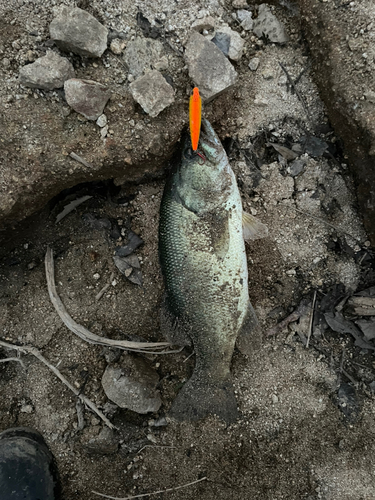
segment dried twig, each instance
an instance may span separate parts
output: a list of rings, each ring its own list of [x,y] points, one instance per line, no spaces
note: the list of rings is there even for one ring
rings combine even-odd
[[[341,376],[343,372],[344,361],[345,357],[345,347],[342,352],[341,360],[340,362],[339,373],[337,382],[337,386],[340,386],[341,382]]]
[[[303,300],[295,310],[283,320],[270,329],[266,333],[265,335],[268,336],[276,335],[286,328],[290,323],[298,320],[302,316],[306,313],[307,308],[310,306]]]
[[[89,195],[87,195],[74,200],[65,206],[62,212],[57,215],[55,223],[56,224],[61,221],[64,217],[70,213],[77,207],[89,199],[93,197]]]
[[[133,342],[121,340],[115,340],[107,338],[94,334],[84,327],[75,322],[68,313],[57,293],[54,276],[54,267],[53,254],[51,249],[47,248],[45,259],[45,264],[47,283],[50,299],[61,319],[67,327],[70,330],[86,342],[99,345],[111,346],[112,347],[140,352],[145,352],[150,353],[150,349],[158,349],[171,346],[166,342],[160,342],[156,343],[150,342]],[[151,352],[154,354],[166,354],[176,352],[180,352],[180,350],[173,351],[169,351]]]
[[[25,369],[26,371],[26,368],[23,362],[20,358],[12,357],[10,358],[0,359],[0,363],[5,362],[15,361],[20,363],[24,370]]]
[[[279,63],[280,67],[281,67],[285,74],[287,78],[289,83],[295,92],[303,107],[309,119],[311,117],[310,113],[304,99],[302,95],[297,88],[295,83],[284,66],[280,61]]]
[[[105,292],[109,289],[110,285],[110,283],[107,283],[98,293],[95,297],[95,300],[98,301],[101,299]]]
[[[91,400],[84,395],[80,393],[79,389],[75,388],[61,373],[58,369],[49,362],[35,347],[31,346],[20,346],[13,344],[8,343],[0,339],[0,345],[8,348],[17,350],[18,352],[22,352],[26,354],[31,354],[37,358],[51,370],[76,396],[80,398],[83,403],[85,404],[100,417],[107,426],[112,429],[116,428],[108,419],[97,407]]]
[[[316,301],[317,292],[315,289],[313,299],[312,308],[310,316],[309,327],[307,339],[306,344],[306,348],[310,347],[309,346],[309,342],[311,337],[313,324],[314,314],[315,305]]]
[[[307,216],[312,218],[332,228],[338,232],[346,235],[350,237],[355,240],[355,241],[361,245],[361,241],[357,238],[351,234],[346,232],[346,231],[336,226],[335,226],[328,222],[307,212],[305,212],[297,208],[295,208],[296,211]]]
[[[87,167],[91,169],[94,169],[94,166],[85,160],[80,156],[73,152],[71,152],[69,156],[73,159]]]
[[[194,349],[192,352],[192,353],[183,360],[183,363],[187,362],[195,353]]]
[[[358,386],[359,383],[347,372],[343,369],[342,368],[342,373],[356,386]]]
[[[106,291],[107,291],[110,286],[110,285],[114,279],[115,275],[114,273],[111,273],[110,280],[109,278],[109,283],[106,284],[99,292],[95,297],[95,300],[98,301],[100,300]]]
[[[76,404],[77,417],[78,421],[77,431],[79,431],[83,430],[85,426],[85,422],[83,408],[82,402],[78,397]]]
[[[276,335],[286,328],[287,327],[289,323],[296,321],[300,318],[301,314],[301,312],[297,309],[288,316],[283,320],[267,331],[266,336],[271,336]]]
[[[144,449],[149,448],[171,448],[175,449],[178,447],[167,445],[146,445],[141,448],[141,449],[136,452],[136,455],[140,454]]]
[[[102,497],[112,500],[131,500],[145,497],[159,494],[174,491],[185,488],[198,483],[202,481],[207,480],[207,476],[197,480],[183,485],[171,488],[160,490],[154,492],[146,493],[138,495],[125,497],[122,498],[110,496],[94,491],[91,492]]]

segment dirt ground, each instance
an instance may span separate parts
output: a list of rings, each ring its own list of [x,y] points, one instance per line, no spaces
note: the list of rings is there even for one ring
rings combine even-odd
[[[103,425],[98,417],[86,409],[84,430],[78,430],[76,398],[51,371],[32,356],[20,356],[25,366],[15,361],[0,363],[0,430],[15,426],[30,426],[42,432],[57,460],[66,500],[99,498],[92,490],[114,497],[125,497],[175,487],[206,478],[200,482],[159,496],[167,499],[368,500],[375,498],[375,398],[370,386],[375,379],[374,346],[357,347],[351,334],[333,332],[324,321],[323,313],[336,311],[351,294],[375,285],[375,260],[357,211],[353,183],[341,145],[330,124],[308,68],[300,78],[300,88],[309,106],[308,116],[297,95],[291,91],[278,61],[282,60],[295,80],[310,62],[298,29],[298,22],[283,9],[275,10],[279,19],[285,22],[293,42],[283,48],[272,44],[257,46],[246,34],[249,52],[237,67],[240,76],[237,87],[207,106],[204,111],[219,133],[235,172],[245,208],[269,226],[269,237],[247,246],[249,273],[249,294],[264,331],[263,347],[252,361],[235,351],[232,372],[241,419],[229,427],[213,416],[199,423],[179,423],[168,418],[168,410],[181,385],[193,373],[194,357],[188,348],[176,354],[146,356],[161,378],[159,387],[163,403],[158,414],[139,415],[109,403],[100,382],[107,364],[116,362],[119,353],[83,342],[64,326],[51,304],[47,289],[44,262],[47,245],[54,250],[57,291],[72,318],[96,334],[118,339],[163,341],[159,318],[164,286],[158,262],[158,211],[169,163],[147,182],[116,185],[112,179],[78,185],[53,197],[43,209],[1,234],[0,263],[0,339],[19,345],[33,345],[79,389],[100,407],[118,429],[113,436],[118,450],[107,455],[90,450],[87,443],[101,432]],[[145,243],[135,251],[141,262],[143,287],[131,283],[116,269],[112,257],[117,244],[124,243],[129,229],[139,234]],[[266,336],[269,330],[298,308],[303,300],[305,304],[302,314],[276,335]],[[56,224],[54,220],[68,202],[86,194],[93,196]],[[274,149],[270,142],[298,151],[301,169]],[[262,62],[256,73],[250,75],[246,62],[256,51]],[[95,2],[96,12],[111,12],[110,2]],[[179,88],[179,106],[184,104],[186,89]],[[1,358],[16,356],[15,351],[0,350]],[[99,301],[94,298],[107,283],[109,287]],[[177,32],[187,26],[176,16]],[[312,136],[318,140],[314,147],[305,146]],[[268,104],[261,106],[254,104],[255,95]],[[224,14],[229,17],[229,6],[223,3]],[[140,5],[150,17],[149,6]],[[182,5],[182,13],[188,12],[188,6]],[[188,85],[186,75],[178,77]],[[139,112],[135,120],[145,119]],[[314,300],[314,317],[310,322]]]

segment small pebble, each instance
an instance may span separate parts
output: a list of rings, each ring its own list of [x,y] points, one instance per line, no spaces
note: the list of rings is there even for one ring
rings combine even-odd
[[[152,442],[152,443],[157,444],[157,440],[153,434],[149,433],[147,436],[147,439]]]
[[[260,107],[264,107],[268,106],[268,100],[262,97],[258,96],[254,99],[254,104]]]
[[[256,71],[259,65],[260,61],[260,59],[256,57],[253,57],[249,62],[249,67],[251,71]]]
[[[103,127],[100,132],[102,138],[105,138],[107,136],[108,132],[108,127],[107,125]]]
[[[103,112],[103,114],[99,116],[99,117],[96,121],[96,123],[99,127],[104,128],[107,123],[107,118],[105,114]]]
[[[100,278],[100,274],[99,273],[95,273],[93,276],[93,277],[95,280],[99,280]]]
[[[266,68],[262,73],[263,78],[266,80],[272,80],[274,78],[274,74],[272,70],[268,68]]]
[[[117,38],[112,40],[110,45],[110,49],[112,52],[113,53],[117,55],[120,55],[124,49],[126,45],[126,43],[124,40]]]

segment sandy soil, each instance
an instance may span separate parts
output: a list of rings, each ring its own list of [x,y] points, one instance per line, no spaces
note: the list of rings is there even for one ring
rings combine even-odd
[[[163,173],[143,184],[127,183],[116,187],[112,181],[80,185],[55,197],[40,211],[2,235],[0,254],[0,338],[18,344],[31,344],[103,410],[118,428],[115,434],[119,451],[106,456],[89,452],[86,444],[101,432],[102,424],[98,417],[85,410],[85,429],[77,430],[76,398],[48,369],[32,356],[22,356],[26,369],[16,362],[0,363],[0,430],[21,424],[41,430],[58,462],[66,500],[99,498],[92,490],[120,497],[170,488],[206,478],[198,484],[164,494],[163,498],[180,499],[339,500],[369,500],[375,498],[374,455],[375,399],[368,385],[375,380],[374,350],[356,347],[351,336],[323,328],[320,311],[333,311],[342,298],[375,284],[373,255],[357,214],[352,182],[345,160],[308,70],[302,75],[299,86],[310,109],[308,117],[298,97],[288,89],[280,59],[295,79],[308,64],[296,19],[280,8],[276,15],[285,22],[293,42],[284,48],[272,45],[257,46],[246,34],[249,52],[237,67],[241,77],[238,86],[204,110],[220,135],[236,175],[245,207],[269,226],[269,238],[247,246],[250,281],[249,293],[262,325],[264,340],[259,356],[251,361],[236,351],[232,370],[241,419],[229,427],[214,416],[196,424],[178,423],[168,418],[168,410],[182,383],[190,376],[195,362],[190,350],[163,356],[146,355],[159,375],[163,404],[158,414],[140,415],[108,405],[100,380],[108,361],[117,354],[81,341],[62,324],[49,299],[43,261],[47,246],[54,248],[57,291],[72,317],[95,333],[114,338],[164,340],[158,323],[164,286],[158,264],[157,233],[160,200],[164,184]],[[135,251],[142,263],[143,287],[132,284],[115,268],[112,257],[116,244],[125,241],[128,228],[140,234],[145,244]],[[300,153],[305,166],[298,176],[291,176],[291,165],[269,143],[280,143],[289,148],[303,144],[301,137],[314,135],[329,145],[326,154]],[[308,306],[301,318],[275,336],[267,337],[266,332],[298,307],[303,298]],[[55,225],[56,216],[70,200],[89,193],[92,197]],[[351,405],[340,402],[337,391],[348,383],[355,390]],[[254,76],[246,66],[252,50],[261,56],[261,65]],[[110,2],[95,2],[95,7],[100,13],[111,12]],[[98,302],[94,298],[107,282],[111,286]],[[261,108],[253,103],[257,94],[268,102]],[[314,321],[310,326],[311,308],[315,290],[316,298]],[[102,229],[87,220],[109,220]],[[177,34],[186,24],[175,17]],[[155,425],[162,416],[167,416],[167,426]],[[229,19],[229,5],[223,5],[224,13]],[[2,349],[2,358],[15,354]],[[309,348],[303,345],[311,332]],[[182,4],[182,18],[189,9]]]

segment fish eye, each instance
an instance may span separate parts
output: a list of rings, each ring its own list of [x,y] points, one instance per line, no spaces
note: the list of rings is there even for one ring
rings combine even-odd
[[[186,147],[183,153],[184,158],[189,160],[193,158],[194,156],[194,155],[193,151],[191,147]]]

